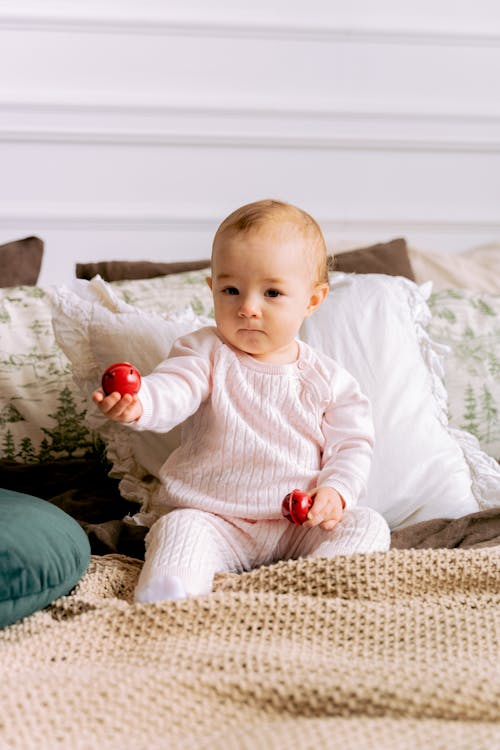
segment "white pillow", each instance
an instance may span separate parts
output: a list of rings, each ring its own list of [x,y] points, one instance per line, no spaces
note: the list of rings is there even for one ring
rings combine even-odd
[[[303,323],[300,337],[336,360],[353,374],[372,403],[376,433],[374,457],[365,503],[383,514],[392,528],[438,517],[458,517],[489,506],[500,505],[500,467],[481,451],[474,437],[448,428],[446,390],[441,380],[443,347],[433,344],[423,326],[429,322],[431,315],[425,299],[431,288],[420,289],[410,280],[382,275],[332,274],[331,291],[320,309]]]
[[[102,373],[107,366],[118,361],[131,361],[145,376],[167,356],[175,339],[211,323],[211,319],[198,317],[190,307],[167,316],[139,310],[121,300],[107,283],[98,276],[90,281],[75,281],[71,287],[59,287],[52,292],[53,326],[56,340],[72,364],[74,380],[87,396],[88,410],[86,417],[87,424],[105,441],[107,458],[112,464],[110,475],[121,478],[120,493],[127,499],[140,502],[145,513],[154,512],[156,493],[159,487],[158,476],[159,469],[169,454],[179,443],[181,425],[164,436],[148,432],[134,432],[124,426],[105,419],[92,403],[90,396],[93,390],[100,385]]]

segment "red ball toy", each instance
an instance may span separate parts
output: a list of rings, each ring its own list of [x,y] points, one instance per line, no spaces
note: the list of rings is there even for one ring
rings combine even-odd
[[[308,513],[313,504],[313,500],[308,494],[297,489],[294,489],[291,493],[287,494],[282,503],[282,512],[285,518],[296,525],[301,525],[306,521]]]
[[[105,394],[109,395],[114,392],[118,392],[122,395],[129,394],[135,395],[139,391],[141,384],[141,376],[138,370],[134,366],[127,362],[121,362],[110,365],[103,374],[101,382],[102,388]]]

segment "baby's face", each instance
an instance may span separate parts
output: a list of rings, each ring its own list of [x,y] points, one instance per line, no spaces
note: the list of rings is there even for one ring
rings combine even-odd
[[[221,237],[214,248],[212,277],[209,281],[213,293],[216,323],[221,334],[231,345],[261,361],[287,363],[297,360],[298,349],[295,339],[303,319],[312,313],[320,304],[327,292],[327,285],[317,285],[313,276],[313,266],[307,255],[305,240],[298,231],[291,231],[281,224]]]

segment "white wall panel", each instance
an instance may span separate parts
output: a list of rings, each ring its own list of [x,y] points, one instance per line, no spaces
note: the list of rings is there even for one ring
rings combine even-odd
[[[496,45],[472,46],[434,44],[431,37],[427,44],[410,44],[405,37],[393,43],[386,43],[384,38],[369,37],[361,44],[346,35],[337,40],[220,37],[207,27],[205,36],[130,34],[3,30],[1,25],[0,63],[3,71],[10,71],[9,77],[4,76],[2,89],[13,97],[56,96],[64,99],[92,92],[105,102],[107,97],[149,96],[153,101],[168,103],[171,99],[204,104],[215,101],[227,104],[232,102],[282,106],[291,104],[316,107],[331,104],[386,109],[389,104],[412,111],[436,107],[438,112],[450,107],[460,111],[473,112],[482,107],[487,113],[493,106],[499,113],[499,103],[494,94],[497,84],[500,38]]]
[[[1,202],[5,206],[41,205],[64,209],[68,206],[100,206],[101,211],[121,205],[125,211],[150,207],[167,213],[194,206],[204,215],[242,199],[251,198],[253,193],[264,194],[285,193],[295,200],[306,200],[335,211],[329,200],[334,197],[342,213],[348,210],[352,216],[373,213],[394,217],[413,216],[436,219],[440,212],[476,219],[493,218],[498,208],[500,155],[409,151],[396,152],[391,160],[384,149],[335,149],[211,147],[150,147],[126,145],[102,146],[98,145],[48,144],[41,150],[36,143],[11,144],[1,144],[0,159],[10,175],[8,197]],[[186,151],[194,162],[191,169],[186,169]]]
[[[55,284],[71,277],[74,261],[143,257],[173,259],[207,257],[212,233],[222,217],[240,203],[270,194],[301,204],[320,220],[329,240],[378,241],[402,234],[411,242],[451,252],[500,237],[500,102],[496,94],[500,67],[500,5],[484,0],[474,4],[424,1],[411,8],[394,0],[354,0],[349,4],[316,0],[258,0],[252,3],[142,1],[66,3],[3,2],[0,11],[0,242],[34,232],[47,242],[41,281]]]

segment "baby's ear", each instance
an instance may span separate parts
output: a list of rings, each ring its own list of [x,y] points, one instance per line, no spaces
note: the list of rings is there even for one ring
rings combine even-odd
[[[312,292],[307,310],[306,317],[311,315],[322,303],[326,297],[329,291],[329,286],[326,282],[315,286]]]
[[[210,277],[206,277],[205,280],[210,289],[212,290],[212,278]]]

